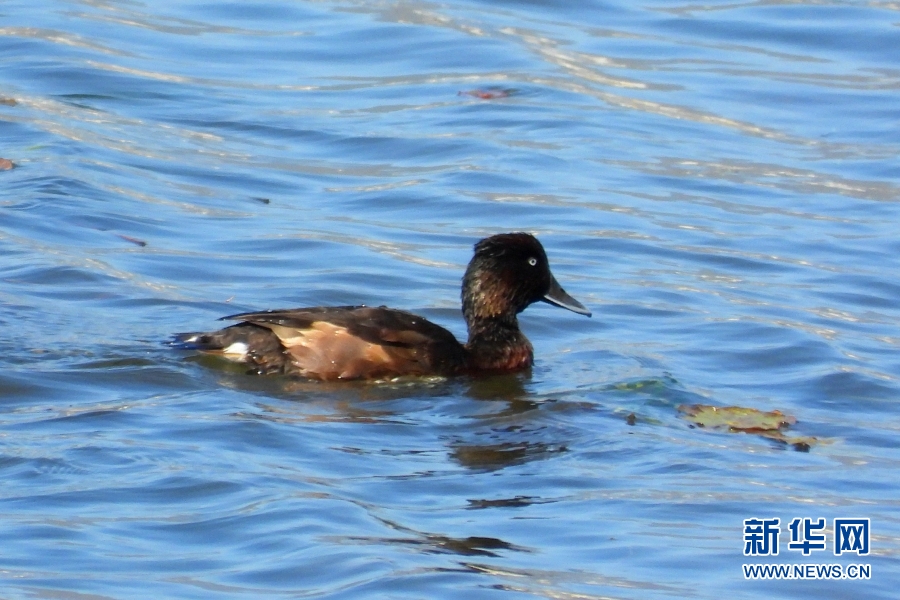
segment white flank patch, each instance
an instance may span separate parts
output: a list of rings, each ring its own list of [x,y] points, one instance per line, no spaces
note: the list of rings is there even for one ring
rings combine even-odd
[[[245,358],[248,351],[248,345],[242,342],[235,342],[230,345],[222,349],[222,353],[232,360],[240,360]]]

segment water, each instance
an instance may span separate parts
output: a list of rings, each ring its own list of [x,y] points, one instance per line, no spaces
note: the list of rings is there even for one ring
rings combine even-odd
[[[897,465],[900,346],[897,224],[900,218],[899,6],[890,2],[625,3],[352,1],[217,3],[41,0],[0,4],[0,155],[17,166],[0,174],[0,589],[4,598],[724,598],[894,598],[900,581]],[[478,380],[327,384],[249,376],[165,347],[170,333],[214,327],[219,316],[260,308],[363,303],[412,309],[464,336],[458,305],[459,280],[477,238],[506,230],[531,230],[543,240],[561,285],[595,312],[591,320],[544,305],[531,307],[520,319],[537,352],[532,373]],[[788,435],[818,438],[807,453],[760,436],[692,428],[677,408],[681,404],[735,405],[796,416]],[[807,558],[788,548],[787,524],[793,517],[872,519],[871,555],[834,557],[830,547]],[[869,581],[744,581],[741,563],[871,564]],[[742,556],[744,518],[781,518],[781,554],[764,560]]]

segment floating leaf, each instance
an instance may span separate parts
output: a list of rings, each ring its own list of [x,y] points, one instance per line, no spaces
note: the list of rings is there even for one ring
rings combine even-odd
[[[147,242],[143,240],[122,234],[117,234],[119,238],[132,243],[139,246],[143,247],[147,247]]]
[[[686,419],[698,427],[735,432],[749,433],[759,435],[768,439],[793,446],[798,451],[809,451],[810,447],[819,441],[813,437],[790,437],[782,431],[797,422],[796,418],[776,410],[765,412],[752,408],[733,406],[725,407],[697,404],[691,405],[679,405],[678,410],[685,415]]]
[[[469,96],[485,100],[490,100],[504,98],[506,98],[518,92],[514,89],[486,88],[488,89],[477,89],[461,91],[457,94],[460,96]]]
[[[679,405],[678,410],[686,415],[690,421],[701,427],[716,428],[728,428],[732,431],[749,431],[755,433],[768,430],[777,430],[796,423],[796,419],[777,410],[769,412],[763,412],[756,409],[736,406],[724,407],[696,404],[691,405]]]
[[[616,383],[611,386],[614,389],[621,391],[632,391],[641,390],[645,388],[658,388],[664,385],[663,381],[656,379],[645,379],[643,380],[639,380]]]
[[[8,159],[2,158],[0,158],[0,170],[10,170],[14,168],[14,163]]]

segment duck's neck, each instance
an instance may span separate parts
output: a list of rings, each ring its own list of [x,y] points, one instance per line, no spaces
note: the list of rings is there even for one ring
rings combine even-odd
[[[513,371],[528,368],[533,364],[533,349],[531,344],[519,328],[516,315],[467,319],[469,336],[466,347],[470,354],[472,365],[475,369],[482,370]]]

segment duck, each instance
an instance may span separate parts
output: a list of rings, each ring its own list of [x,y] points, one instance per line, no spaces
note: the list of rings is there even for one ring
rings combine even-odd
[[[496,234],[478,241],[462,280],[462,312],[469,332],[466,344],[460,343],[450,331],[413,313],[383,306],[338,306],[283,309],[241,313],[220,318],[238,323],[213,332],[177,333],[171,342],[178,347],[248,365],[250,374],[266,375],[277,374],[320,380],[390,379],[405,376],[451,376],[513,372],[529,369],[534,363],[533,346],[520,329],[517,315],[533,303],[541,301],[590,317],[591,312],[562,288],[552,273],[545,250],[535,236],[523,232]]]

